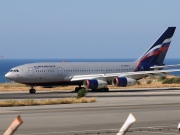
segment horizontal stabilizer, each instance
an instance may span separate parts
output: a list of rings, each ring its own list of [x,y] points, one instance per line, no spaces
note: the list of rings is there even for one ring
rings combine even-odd
[[[155,66],[149,68],[153,69],[166,68],[176,67],[180,66],[180,64],[174,64],[176,65],[171,65],[159,66]]]

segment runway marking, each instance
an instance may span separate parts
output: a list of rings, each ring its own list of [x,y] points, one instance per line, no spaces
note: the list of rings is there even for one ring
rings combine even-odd
[[[157,134],[166,134],[173,135],[177,135],[177,133],[168,133],[160,132],[156,132],[144,131],[135,131],[138,132],[143,132],[148,133],[155,134],[159,133]]]
[[[142,128],[154,128],[167,127],[173,127],[178,125],[168,125],[166,126],[160,126],[148,127],[142,127],[130,128],[132,129],[136,129],[139,128],[137,129]]]
[[[39,133],[24,134],[15,134],[18,135],[40,135],[47,134],[45,135],[52,134],[61,134],[74,133],[78,133],[93,132],[98,132],[107,131],[107,132],[109,131],[118,132],[120,128],[116,129],[105,129],[93,130],[89,130],[75,131],[71,131],[57,132]],[[146,132],[150,133],[154,134],[152,133],[166,134],[170,134],[174,135],[174,133],[168,133],[160,132],[142,131],[142,128],[145,129],[151,128],[154,129],[158,129],[158,127],[160,128],[161,127],[167,127],[178,126],[176,125],[169,125],[167,126],[162,126],[147,127],[143,127],[130,128],[130,130],[131,132]],[[134,129],[141,129],[141,131],[140,131]],[[176,131],[178,130],[174,130],[172,131]],[[131,131],[131,130],[135,130],[134,131]]]
[[[176,135],[177,133],[165,133],[165,132],[155,132],[155,131],[143,131],[143,129],[145,130],[145,129],[157,129],[157,130],[161,128],[165,128],[166,127],[166,128],[169,128],[169,127],[176,127],[177,125],[168,125],[168,126],[155,126],[155,127],[137,127],[137,128],[131,128],[132,132],[146,132],[146,133],[157,134],[158,133],[158,134],[170,134],[170,135]],[[141,131],[135,130],[133,131],[133,129],[141,129]],[[174,130],[174,129],[168,129],[172,131],[176,131],[177,132],[177,130]],[[162,130],[163,130],[163,129]],[[164,129],[165,130],[165,129]]]
[[[31,110],[27,109],[29,110],[19,110],[19,112],[26,112],[30,113],[35,112],[35,113],[42,112],[58,112],[69,111],[73,111],[71,110],[75,111],[78,110],[76,111],[83,110],[95,110],[93,109],[100,110],[108,109],[119,108],[125,109],[132,108],[142,108],[157,107],[161,107],[165,106],[165,107],[169,106],[173,107],[180,106],[180,104],[178,103],[174,103],[170,104],[151,104],[135,105],[125,105],[109,106],[102,106],[88,107],[84,107],[68,108],[60,108],[62,109],[56,108],[52,109],[51,107],[51,110],[47,109]]]

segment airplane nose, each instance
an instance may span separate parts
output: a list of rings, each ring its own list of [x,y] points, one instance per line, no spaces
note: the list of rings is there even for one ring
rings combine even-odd
[[[7,73],[6,72],[5,77],[9,79],[9,73]]]
[[[5,77],[8,79],[13,80],[14,78],[12,74],[8,72],[8,73],[5,74]]]

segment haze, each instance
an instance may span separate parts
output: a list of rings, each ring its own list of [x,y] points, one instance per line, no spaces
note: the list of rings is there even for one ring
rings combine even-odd
[[[59,58],[85,58],[83,59],[92,58],[139,58],[149,47],[165,30],[169,26],[177,26],[176,30],[166,58],[179,58],[180,56],[179,49],[180,51],[180,19],[179,15],[180,11],[179,4],[180,6],[180,0],[175,0],[171,1],[167,0],[150,0],[152,1],[142,0],[135,1],[129,0],[124,1],[122,0],[64,0],[42,0],[34,1],[36,0],[26,1],[22,0],[12,1],[0,0],[0,55],[7,59],[42,58],[58,59]]]

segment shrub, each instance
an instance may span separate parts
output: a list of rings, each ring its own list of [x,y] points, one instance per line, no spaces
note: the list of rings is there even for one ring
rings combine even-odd
[[[136,82],[137,85],[141,85],[141,83],[138,79]]]
[[[151,80],[146,80],[148,81],[145,83],[150,84],[153,82]]]
[[[160,76],[158,79],[158,81],[162,81],[166,79],[166,76]]]
[[[175,78],[173,79],[173,83],[179,84],[180,82],[180,77]]]
[[[179,84],[180,82],[180,77],[175,77],[177,78],[167,78],[161,82],[163,83],[161,84],[170,84],[174,83]]]
[[[167,78],[163,80],[162,83],[163,84],[172,84],[174,79],[175,78]]]
[[[82,89],[80,90],[79,90],[77,94],[77,98],[85,97],[88,91],[86,89]]]

